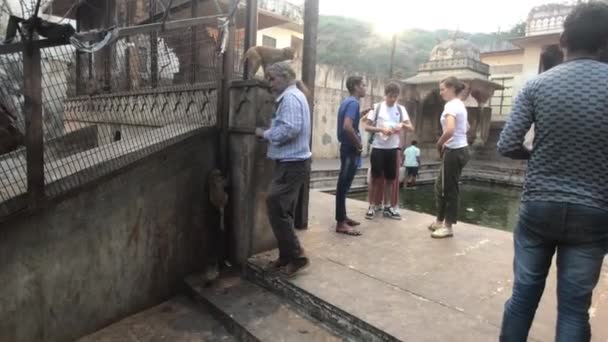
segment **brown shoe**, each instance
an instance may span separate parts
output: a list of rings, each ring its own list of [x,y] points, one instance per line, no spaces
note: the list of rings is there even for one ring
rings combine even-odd
[[[299,272],[305,269],[310,265],[310,260],[306,257],[300,257],[294,260],[284,267],[283,271],[285,275],[289,278],[293,277]]]
[[[289,263],[289,261],[279,258],[269,263],[267,268],[269,269],[267,270],[276,270],[283,267],[287,266]]]
[[[352,219],[348,218],[345,221],[347,225],[351,226],[352,227],[359,226],[361,223]]]

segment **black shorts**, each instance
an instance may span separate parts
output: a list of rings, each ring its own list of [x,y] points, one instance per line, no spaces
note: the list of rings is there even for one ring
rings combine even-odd
[[[417,167],[406,167],[407,176],[411,176],[416,177],[418,176],[418,172],[419,168]]]
[[[383,149],[373,148],[370,159],[371,163],[371,172],[373,178],[378,178],[383,177],[387,180],[394,180],[397,175],[397,149]]]

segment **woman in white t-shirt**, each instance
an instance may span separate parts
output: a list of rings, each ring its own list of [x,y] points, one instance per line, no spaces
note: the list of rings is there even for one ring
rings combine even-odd
[[[467,135],[468,127],[468,116],[466,108],[459,96],[465,88],[465,84],[454,77],[448,77],[440,83],[440,93],[446,103],[440,120],[443,132],[437,143],[437,147],[442,160],[440,172],[435,183],[435,193],[437,208],[437,220],[429,226],[433,238],[445,238],[453,236],[452,226],[457,223],[459,199],[459,181],[461,173],[469,158]]]

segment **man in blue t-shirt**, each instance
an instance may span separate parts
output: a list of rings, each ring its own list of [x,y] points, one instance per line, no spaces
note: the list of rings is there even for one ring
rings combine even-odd
[[[356,76],[350,76],[346,82],[346,86],[350,94],[341,104],[338,111],[338,118],[337,133],[340,144],[340,152],[341,166],[336,193],[336,232],[354,236],[360,236],[361,232],[352,227],[359,225],[360,223],[347,217],[345,204],[346,195],[350,189],[353,180],[357,170],[362,150],[362,146],[361,137],[359,131],[359,123],[361,115],[364,115],[373,109],[367,109],[361,113],[359,100],[366,96],[366,87],[362,77]]]

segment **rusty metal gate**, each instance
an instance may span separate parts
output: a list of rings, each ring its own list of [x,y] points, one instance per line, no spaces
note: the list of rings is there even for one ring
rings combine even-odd
[[[87,48],[65,40],[35,39],[0,46],[0,221],[20,211],[42,207],[48,201],[101,177],[106,176],[146,156],[195,134],[225,128],[223,113],[227,113],[227,96],[221,94],[228,89],[223,74],[234,74],[233,52],[238,49],[229,38],[227,47],[223,28],[235,27],[230,13],[195,17],[198,12],[194,0],[191,10],[192,18],[169,20],[151,7],[148,23],[115,29],[104,29],[78,34],[83,42],[107,40],[111,42],[97,51],[83,52]]]

